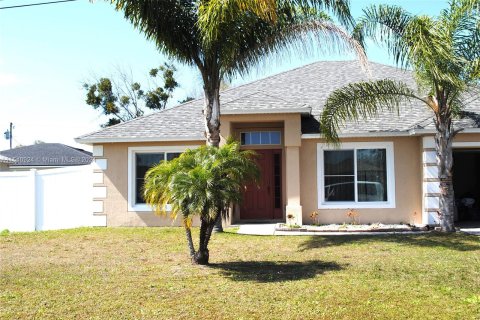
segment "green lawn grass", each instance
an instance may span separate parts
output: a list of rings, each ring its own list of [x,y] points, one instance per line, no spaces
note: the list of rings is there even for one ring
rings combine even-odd
[[[4,234],[0,236],[0,318],[5,319],[272,319],[480,319],[480,238],[461,234],[446,235],[436,234],[381,236],[272,237],[239,235],[232,233],[214,234],[210,246],[211,266],[191,266],[182,228],[87,228],[64,231]]]

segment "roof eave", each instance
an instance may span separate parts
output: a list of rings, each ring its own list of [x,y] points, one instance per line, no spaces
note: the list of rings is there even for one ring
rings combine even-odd
[[[204,142],[206,140],[205,137],[199,136],[184,136],[182,137],[167,137],[169,138],[163,137],[116,137],[94,138],[90,138],[86,137],[82,138],[75,138],[74,140],[78,143],[90,145],[102,143],[111,143],[134,142],[161,142],[184,141],[200,141]]]
[[[376,137],[398,137],[415,136],[419,136],[429,134],[435,134],[437,130],[433,129],[413,129],[406,131],[388,131],[370,132],[348,133],[339,133],[338,136],[340,138],[353,138]],[[311,134],[302,134],[301,139],[317,139],[324,138],[322,134],[314,133],[315,134],[309,133]],[[466,128],[459,133],[480,133],[480,128]]]
[[[395,131],[391,132],[383,131],[381,132],[371,132],[349,133],[339,133],[338,136],[340,138],[354,138],[375,137],[390,137],[407,136],[411,136],[411,134],[407,131]],[[304,139],[319,139],[324,138],[322,134],[315,133],[315,134],[310,133],[308,134],[302,134],[301,138]]]
[[[409,131],[412,132],[412,135],[434,134],[436,133],[436,129],[413,129]],[[458,133],[480,133],[480,128],[465,128]]]

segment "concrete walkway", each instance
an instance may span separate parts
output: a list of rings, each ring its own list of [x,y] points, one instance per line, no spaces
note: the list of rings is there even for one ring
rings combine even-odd
[[[460,231],[473,235],[480,236],[480,228],[461,228]]]
[[[289,236],[306,236],[319,235],[323,236],[354,235],[377,235],[410,234],[415,234],[424,233],[427,231],[403,231],[381,232],[364,232],[366,231],[358,232],[332,232],[310,231],[285,231],[275,230],[276,224],[243,224],[231,226],[234,227],[239,227],[238,234],[253,235],[257,235],[262,236],[266,235]]]
[[[476,221],[472,222],[467,222],[459,223],[458,226],[460,229],[460,231],[470,234],[480,236],[480,223],[479,221]]]
[[[306,236],[319,235],[324,236],[347,235],[380,235],[403,234],[416,234],[428,232],[429,231],[403,231],[381,232],[318,232],[286,231],[275,231],[276,224],[242,224],[233,226],[234,227],[239,227],[238,234],[253,235],[263,236],[267,235],[290,236]],[[466,225],[460,227],[460,231],[473,235],[480,236],[480,225]]]
[[[276,224],[243,224],[241,225],[236,225],[240,228],[237,232],[238,234],[253,235],[275,235],[275,228]]]

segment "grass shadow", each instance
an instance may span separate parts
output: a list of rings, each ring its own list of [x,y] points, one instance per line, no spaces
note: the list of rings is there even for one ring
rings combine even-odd
[[[271,261],[239,261],[211,264],[209,266],[216,269],[220,269],[223,275],[236,281],[252,281],[262,283],[292,281],[311,278],[329,271],[337,271],[343,269],[340,265],[334,262],[327,262],[315,260],[313,261],[298,262],[286,261],[281,261],[277,262]]]
[[[299,245],[299,250],[302,251],[333,246],[339,246],[348,245],[353,243],[357,244],[377,244],[382,242],[387,243],[397,243],[410,246],[423,247],[431,247],[442,248],[459,251],[475,251],[480,250],[480,239],[477,237],[460,233],[448,234],[432,232],[433,233],[427,233],[415,235],[375,235],[366,236],[358,235],[336,236],[313,236]]]

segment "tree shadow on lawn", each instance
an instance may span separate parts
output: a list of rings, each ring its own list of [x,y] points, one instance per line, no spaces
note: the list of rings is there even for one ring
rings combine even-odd
[[[315,260],[311,261],[300,262],[284,261],[275,262],[273,261],[239,261],[211,264],[209,266],[216,269],[220,269],[223,275],[237,281],[253,281],[262,283],[292,281],[312,278],[328,271],[337,271],[342,269],[342,266],[334,262],[327,262]]]
[[[473,251],[480,250],[480,238],[475,236],[460,233],[448,234],[434,232],[415,235],[410,234],[408,235],[371,235],[367,236],[357,235],[335,236],[313,236],[299,246],[300,251],[304,251],[312,249],[323,248],[331,246],[340,246],[352,244],[366,244],[397,243],[410,246],[440,248],[442,248],[459,251]]]

